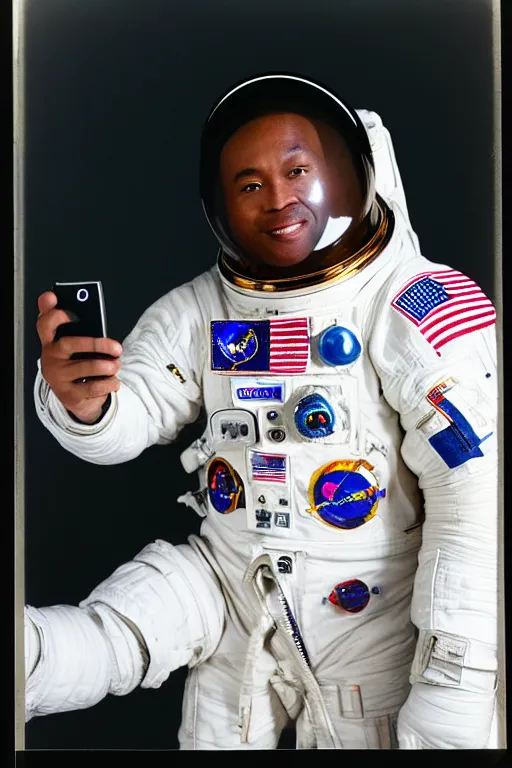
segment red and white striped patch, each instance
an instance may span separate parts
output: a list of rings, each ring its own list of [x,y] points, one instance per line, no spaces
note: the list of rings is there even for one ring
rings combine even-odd
[[[300,374],[305,372],[309,358],[309,343],[308,318],[270,318],[270,349],[269,368],[270,372],[280,374]]]

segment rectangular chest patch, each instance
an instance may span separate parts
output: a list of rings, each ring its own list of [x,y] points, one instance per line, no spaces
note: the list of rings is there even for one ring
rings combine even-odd
[[[282,455],[270,454],[253,451],[251,454],[251,461],[252,477],[254,481],[269,483],[286,483],[286,456]]]
[[[297,375],[305,372],[309,361],[310,345],[308,323],[308,318],[272,318],[268,320],[242,321],[211,321],[211,372],[235,376],[250,373],[285,375]]]
[[[280,403],[284,402],[285,391],[284,382],[273,378],[266,381],[253,378],[238,378],[231,380],[232,393],[234,401],[245,405],[249,402]]]
[[[446,393],[456,385],[454,381],[449,379],[433,388],[427,395],[427,399],[445,418],[449,422],[448,426],[430,437],[429,441],[432,446],[450,468],[456,467],[463,464],[470,459],[484,456],[479,444],[492,435],[492,432],[480,439],[469,422],[457,407],[446,397]]]

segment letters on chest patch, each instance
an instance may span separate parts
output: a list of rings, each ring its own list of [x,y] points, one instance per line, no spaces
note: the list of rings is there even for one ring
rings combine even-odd
[[[309,360],[310,344],[307,318],[272,318],[268,320],[240,321],[236,320],[211,322],[211,368],[213,372],[234,375],[252,373],[268,373],[280,375],[297,375],[305,372]]]
[[[285,394],[285,390],[284,383],[274,379],[270,382],[261,381],[251,378],[244,378],[238,377],[232,380],[231,385],[233,398],[234,402],[245,404],[249,402],[280,403],[284,402]]]
[[[476,283],[457,270],[442,270],[422,273],[409,280],[392,300],[392,306],[414,324],[426,340],[435,350],[438,356],[442,356],[440,351],[449,341],[491,325],[495,322],[496,315],[493,305]]]

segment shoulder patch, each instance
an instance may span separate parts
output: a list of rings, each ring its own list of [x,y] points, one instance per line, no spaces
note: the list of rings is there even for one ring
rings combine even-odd
[[[459,337],[486,327],[495,323],[496,313],[493,305],[475,282],[460,272],[452,269],[420,273],[409,280],[392,299],[391,306],[414,324],[440,357],[440,350],[449,342]]]
[[[449,468],[455,468],[473,458],[481,457],[485,454],[479,446],[493,434],[491,431],[482,437],[478,436],[472,426],[453,400],[453,395],[448,395],[451,389],[455,391],[456,383],[453,379],[447,379],[431,389],[426,396],[429,403],[443,416],[447,423],[445,427],[428,438],[430,443],[434,449],[442,458]]]

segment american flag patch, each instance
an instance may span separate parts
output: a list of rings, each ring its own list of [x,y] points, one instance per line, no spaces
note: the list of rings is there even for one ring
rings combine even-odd
[[[308,324],[308,318],[272,318],[268,320],[241,321],[237,320],[211,321],[211,363],[213,372],[240,375],[249,373],[288,375],[300,374],[305,372],[308,364],[310,347]]]
[[[475,282],[457,270],[443,270],[434,272],[427,272],[417,275],[408,282],[392,300],[392,306],[416,325],[420,332],[441,357],[440,349],[449,342],[461,336],[486,327],[495,323],[496,313],[493,305]]]
[[[262,453],[253,451],[251,455],[252,478],[256,481],[270,483],[286,483],[286,456],[273,454]]]
[[[309,355],[309,345],[308,322],[307,318],[288,319],[280,318],[274,318],[270,321],[270,349],[269,368],[271,373],[305,373]]]

